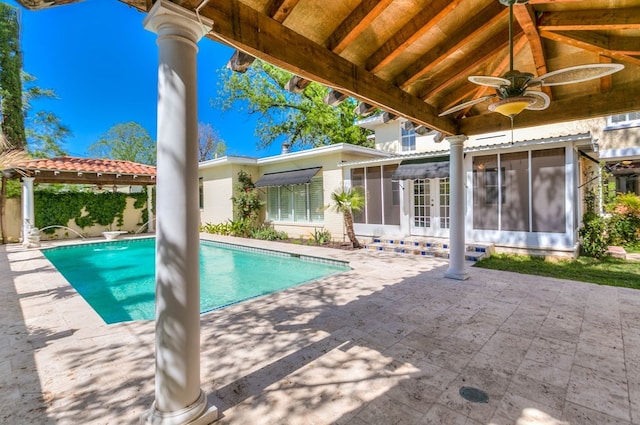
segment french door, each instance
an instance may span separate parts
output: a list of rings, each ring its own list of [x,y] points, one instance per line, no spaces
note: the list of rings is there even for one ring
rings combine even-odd
[[[411,203],[411,235],[442,237],[449,237],[450,215],[450,193],[449,178],[440,178],[438,179],[417,179],[412,181],[411,188],[412,192]]]

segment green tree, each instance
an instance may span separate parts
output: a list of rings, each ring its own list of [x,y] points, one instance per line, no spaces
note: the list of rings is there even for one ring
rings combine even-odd
[[[35,84],[37,78],[23,71],[22,75],[23,83],[23,108],[26,126],[27,149],[30,155],[34,157],[53,157],[66,155],[66,151],[62,148],[64,141],[71,133],[68,127],[63,124],[60,119],[54,112],[38,110],[35,114],[31,114],[32,110],[33,101],[41,99],[56,99],[58,98],[54,90],[50,89],[44,89]]]
[[[224,110],[234,109],[239,110],[245,109],[251,115],[258,115],[258,123],[255,134],[260,140],[259,147],[264,148],[277,141],[288,143],[293,147],[315,147],[340,143],[347,143],[372,147],[372,142],[367,139],[367,131],[353,124],[358,117],[355,113],[356,101],[350,98],[337,106],[331,106],[323,102],[330,89],[312,81],[300,94],[292,93],[283,88],[293,75],[257,59],[248,71],[243,74],[221,69],[221,83],[214,105]]]
[[[199,162],[219,157],[220,156],[224,156],[226,152],[226,144],[220,137],[210,124],[198,123],[198,130],[199,152]]]
[[[343,214],[345,227],[347,234],[354,248],[361,248],[361,245],[355,234],[353,217],[353,213],[357,213],[363,209],[365,205],[365,198],[362,189],[359,187],[355,187],[350,189],[333,192],[331,195],[334,204],[329,208],[340,213]]]
[[[89,155],[102,158],[125,160],[150,165],[156,165],[156,144],[144,128],[137,123],[133,122],[118,124],[109,129],[98,141],[89,146],[88,151]]]
[[[18,10],[5,3],[0,2],[0,116],[1,128],[8,144],[11,148],[22,149],[26,148],[26,140],[24,124],[24,116],[22,100],[22,82],[21,78],[22,62],[22,54],[20,50]]]

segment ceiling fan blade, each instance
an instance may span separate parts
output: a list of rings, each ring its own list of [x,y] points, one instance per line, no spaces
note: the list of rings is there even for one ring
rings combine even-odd
[[[524,92],[523,96],[533,98],[535,102],[524,109],[533,110],[542,110],[547,109],[550,103],[550,97],[545,93],[540,91],[529,90]]]
[[[439,114],[440,117],[462,110],[470,106],[483,102],[492,98],[498,96],[494,94],[485,96],[466,102],[457,105]]]
[[[625,65],[612,63],[610,64],[588,64],[575,66],[561,69],[547,73],[531,81],[528,85],[531,86],[539,85],[546,86],[555,86],[559,85],[577,83],[603,77],[619,71],[623,69]]]
[[[468,80],[475,84],[495,88],[499,88],[505,86],[509,87],[511,83],[510,80],[504,78],[491,76],[469,76]]]

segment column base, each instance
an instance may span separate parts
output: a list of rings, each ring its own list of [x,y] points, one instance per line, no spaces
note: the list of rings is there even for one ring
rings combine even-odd
[[[198,399],[193,404],[175,412],[163,412],[156,409],[155,402],[147,413],[144,414],[140,421],[140,425],[208,425],[214,422],[218,419],[218,411],[216,406],[208,404],[206,395],[201,391]]]
[[[461,280],[461,281],[469,279],[469,274],[463,270],[458,270],[448,269],[444,276],[451,279],[457,280]]]

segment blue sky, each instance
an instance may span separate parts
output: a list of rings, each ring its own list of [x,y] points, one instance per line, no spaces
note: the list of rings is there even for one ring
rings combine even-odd
[[[38,11],[30,11],[21,7],[21,46],[24,58],[23,69],[37,78],[39,87],[54,89],[60,99],[35,102],[34,110],[47,110],[56,113],[72,132],[63,147],[71,156],[87,156],[87,148],[115,124],[134,121],[142,125],[154,140],[156,139],[157,75],[157,56],[156,35],[143,29],[144,14],[115,0],[90,0],[82,2]],[[210,100],[217,95],[218,70],[224,68],[234,50],[206,38],[199,43],[198,66],[199,121],[211,124],[228,146],[227,154],[235,155],[266,156],[279,153],[279,145],[266,150],[256,150],[255,123],[253,118],[239,111],[222,112],[210,106]]]

